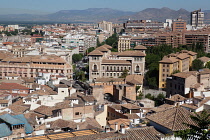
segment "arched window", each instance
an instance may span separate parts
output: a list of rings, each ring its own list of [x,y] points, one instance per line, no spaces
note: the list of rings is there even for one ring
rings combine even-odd
[[[136,71],[139,72],[140,70],[140,68],[137,64],[136,69]]]
[[[93,70],[96,71],[97,71],[97,65],[94,65]]]

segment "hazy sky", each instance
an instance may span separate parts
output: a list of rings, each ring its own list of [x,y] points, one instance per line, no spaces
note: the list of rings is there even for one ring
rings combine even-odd
[[[206,10],[210,9],[209,4],[210,6],[210,0],[1,0],[1,3],[0,8],[18,8],[22,9],[39,10],[44,11],[53,12],[61,10],[78,10],[90,8],[109,8],[127,11],[140,11],[147,8],[157,8],[168,7],[172,9],[177,10],[181,8],[183,8],[189,11],[195,10],[201,8],[202,10]]]

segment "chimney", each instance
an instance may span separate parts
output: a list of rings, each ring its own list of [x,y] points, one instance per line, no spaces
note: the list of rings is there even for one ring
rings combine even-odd
[[[126,125],[122,124],[120,126],[120,132],[123,134],[125,134],[125,126]]]
[[[116,121],[115,126],[115,130],[118,131],[118,123]]]
[[[77,123],[77,130],[79,130],[79,125]]]

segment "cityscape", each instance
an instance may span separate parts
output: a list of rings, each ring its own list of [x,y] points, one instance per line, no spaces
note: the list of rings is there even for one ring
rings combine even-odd
[[[184,2],[182,7],[174,2],[169,2],[162,6],[163,1],[158,0],[154,3],[142,2],[142,7],[138,7],[139,2],[132,0],[127,2],[115,0],[111,6],[111,1],[94,3],[81,0],[73,4],[72,1],[52,1],[50,5],[49,0],[45,0],[42,6],[40,0],[31,2],[17,3],[13,0],[1,3],[5,6],[0,8],[0,140],[133,140],[210,140],[210,11],[204,3],[188,7],[186,11],[183,7],[188,5]],[[10,2],[14,2],[11,6],[7,8]],[[144,8],[149,5],[155,8]],[[89,8],[91,4],[97,8]]]

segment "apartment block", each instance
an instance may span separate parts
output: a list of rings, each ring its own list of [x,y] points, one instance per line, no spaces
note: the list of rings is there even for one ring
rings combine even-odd
[[[166,88],[166,78],[170,76],[174,71],[187,72],[189,71],[189,67],[192,65],[192,61],[197,58],[197,53],[191,51],[183,50],[182,51],[175,54],[174,53],[167,55],[169,56],[164,56],[162,60],[160,61],[159,62],[159,88]]]
[[[203,27],[204,23],[204,12],[201,11],[201,9],[197,10],[196,10],[192,12],[191,13],[191,24],[194,29],[200,28]]]
[[[10,74],[16,74],[21,77],[36,77],[38,72],[43,71],[51,73],[60,73],[69,78],[72,78],[72,66],[69,64],[63,59],[55,55],[43,55],[39,56],[34,56],[16,57],[8,57],[0,61],[0,78],[5,78]]]
[[[123,51],[131,49],[131,44],[130,46],[131,42],[131,37],[129,36],[119,36],[118,45],[118,52],[123,52]]]
[[[89,58],[89,80],[92,82],[94,79],[104,77],[110,78],[109,77],[117,78],[120,77],[125,70],[127,70],[129,74],[133,74],[144,75],[145,63],[145,58],[146,54],[145,53],[146,47],[142,46],[136,46],[133,51],[115,52],[111,52],[110,50],[112,47],[108,45],[104,45],[97,48],[93,51],[88,54]]]
[[[186,21],[183,20],[179,18],[179,19],[173,21],[172,24],[172,31],[186,31]]]

